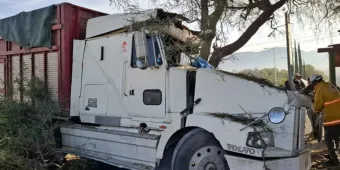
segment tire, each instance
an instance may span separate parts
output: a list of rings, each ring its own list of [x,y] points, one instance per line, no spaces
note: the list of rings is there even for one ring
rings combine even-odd
[[[170,148],[165,151],[163,159],[160,162],[159,168],[158,166],[156,170],[172,170],[171,167],[171,162],[174,150],[175,147],[172,147]]]
[[[200,169],[207,170],[213,169],[214,170],[229,170],[228,165],[224,157],[224,151],[218,142],[212,134],[200,128],[197,128],[187,133],[181,140],[180,140],[175,149],[172,159],[172,170],[196,170]]]

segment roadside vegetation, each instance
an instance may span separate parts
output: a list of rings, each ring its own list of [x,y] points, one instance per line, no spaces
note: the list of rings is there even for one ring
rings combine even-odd
[[[0,169],[3,170],[85,170],[95,169],[97,165],[94,161],[90,161],[73,156],[68,155],[66,156],[59,151],[56,146],[57,144],[56,139],[54,134],[61,122],[54,119],[60,112],[58,105],[49,100],[43,81],[37,78],[31,80],[22,82],[18,80],[13,80],[14,87],[9,88],[5,95],[0,97]],[[18,100],[20,90],[23,94],[22,101]],[[21,87],[15,85],[16,84],[22,84]]]
[[[275,84],[275,68],[266,68],[260,69],[254,68],[256,69],[247,69],[239,71],[239,73],[249,74],[254,76],[259,77],[266,79],[274,84]],[[319,70],[313,66],[308,64],[305,67],[305,76],[304,78],[306,79],[315,73],[320,74],[327,80],[330,78],[323,72],[324,71]],[[285,69],[276,69],[276,73],[279,87],[281,85],[283,86],[285,81],[288,79],[288,71]]]

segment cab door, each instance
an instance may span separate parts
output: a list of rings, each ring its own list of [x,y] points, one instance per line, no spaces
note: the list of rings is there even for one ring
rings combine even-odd
[[[158,118],[160,119],[165,117],[165,103],[166,95],[165,91],[166,87],[166,67],[164,63],[164,52],[162,51],[160,39],[157,35],[147,35],[146,38],[147,54],[147,58],[149,67],[145,69],[141,69],[137,67],[137,60],[135,42],[133,39],[131,57],[130,61],[125,63],[126,75],[126,89],[123,95],[128,98],[128,103],[127,108],[128,112],[131,117],[154,118]]]

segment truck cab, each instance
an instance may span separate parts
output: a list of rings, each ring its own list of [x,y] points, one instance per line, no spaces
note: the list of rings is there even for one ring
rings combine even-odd
[[[311,169],[310,153],[305,144],[304,135],[304,125],[306,109],[312,106],[310,98],[294,91],[282,89],[258,78],[241,74],[235,74],[216,69],[198,68],[188,65],[179,65],[178,59],[181,53],[190,54],[197,52],[196,50],[179,49],[173,42],[197,46],[199,39],[196,33],[179,24],[177,18],[165,24],[156,24],[157,30],[144,26],[136,29],[131,27],[130,19],[141,23],[156,19],[165,20],[164,17],[175,16],[158,9],[135,14],[111,15],[95,18],[88,21],[86,40],[74,40],[71,99],[71,117],[78,122],[63,124],[60,128],[62,143],[62,149],[66,152],[93,159],[124,168],[133,169],[189,170],[208,169],[224,170],[231,169],[252,169],[261,170],[267,168],[274,170],[299,169]]]

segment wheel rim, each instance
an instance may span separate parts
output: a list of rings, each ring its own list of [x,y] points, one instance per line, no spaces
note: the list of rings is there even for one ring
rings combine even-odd
[[[225,166],[224,150],[216,146],[208,146],[204,147],[195,152],[190,161],[189,170],[224,170],[226,169]]]

